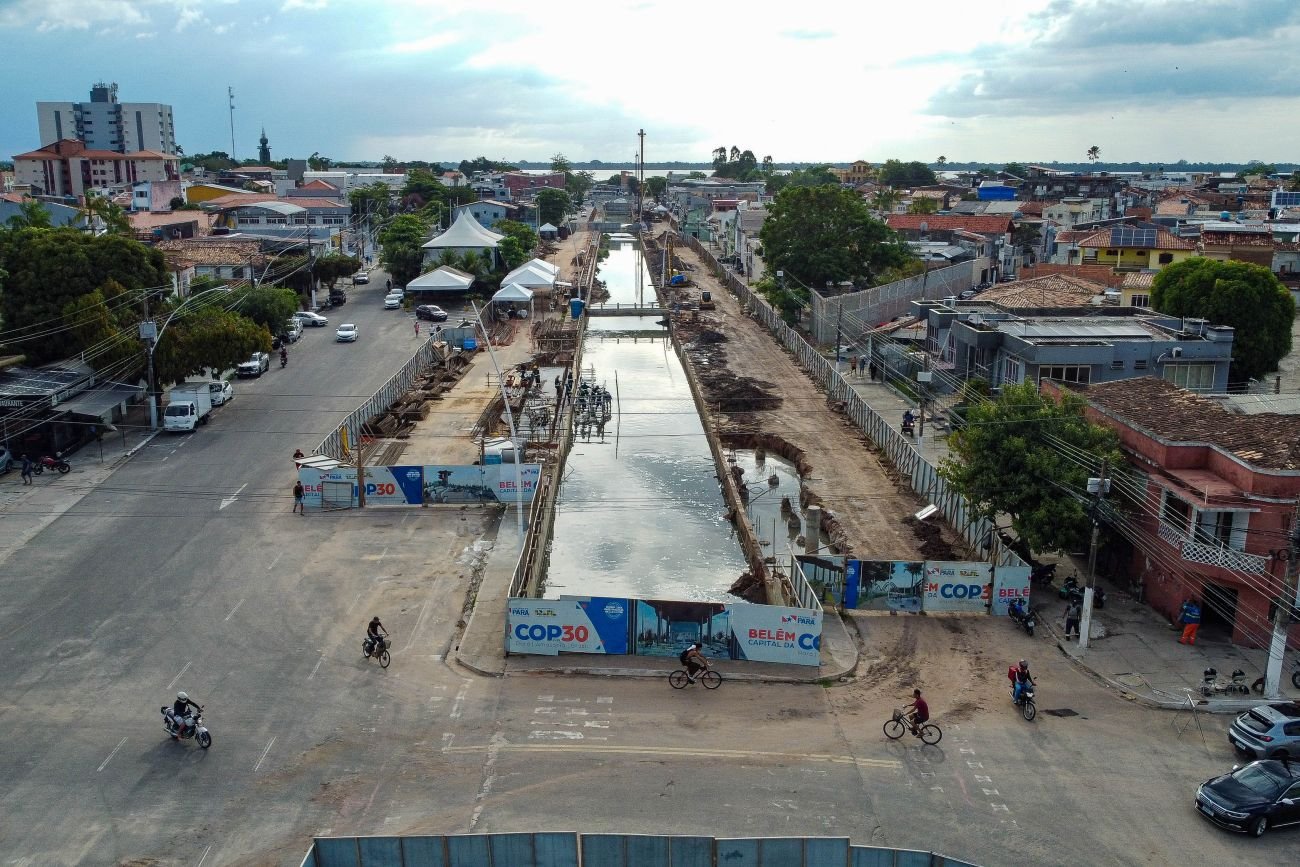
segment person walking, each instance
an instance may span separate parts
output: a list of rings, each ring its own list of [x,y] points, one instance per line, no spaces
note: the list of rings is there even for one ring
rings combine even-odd
[[[876,380],[877,372],[876,366],[874,361],[870,361],[868,365],[869,380],[873,382]]]
[[[420,332],[420,324],[418,318],[414,324],[414,334],[418,339]]]
[[[1067,607],[1065,613],[1065,636],[1067,640],[1070,637],[1072,632],[1077,641],[1080,635],[1081,603],[1077,600],[1073,600]]]
[[[1183,631],[1178,643],[1194,645],[1201,618],[1201,610],[1199,604],[1193,599],[1188,598],[1183,604],[1180,610],[1179,622],[1183,624]]]
[[[22,461],[21,474],[24,485],[32,485],[33,464],[29,455],[25,453],[22,456]]]
[[[304,489],[300,480],[295,482],[293,489],[294,503],[293,511],[305,516],[304,493]]]

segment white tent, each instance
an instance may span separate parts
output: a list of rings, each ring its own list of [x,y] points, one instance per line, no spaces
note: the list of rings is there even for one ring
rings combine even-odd
[[[498,244],[505,236],[492,231],[484,227],[466,210],[461,213],[447,231],[423,244],[426,262],[437,262],[445,252],[460,255],[471,251],[485,256],[491,259]]]
[[[528,302],[529,317],[531,320],[533,311],[533,291],[516,283],[505,283],[501,289],[492,297],[492,302],[498,302],[514,304]]]
[[[536,291],[549,293],[555,284],[555,274],[546,270],[537,267],[532,263],[526,263],[508,274],[502,281],[503,286],[514,284]]]
[[[533,258],[519,267],[532,267],[536,270],[544,270],[554,275],[558,276],[560,270],[559,267],[539,258]]]
[[[558,235],[558,228],[549,222],[540,226],[538,230],[539,236],[546,239],[551,239]]]
[[[442,266],[434,270],[421,275],[406,285],[406,292],[463,293],[469,290],[474,281],[474,276],[451,266]]]

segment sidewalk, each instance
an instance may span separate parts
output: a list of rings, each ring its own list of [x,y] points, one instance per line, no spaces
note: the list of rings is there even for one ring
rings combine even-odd
[[[22,547],[43,529],[79,503],[83,497],[108,478],[127,459],[156,435],[149,429],[147,406],[132,407],[127,424],[112,432],[105,432],[101,442],[89,442],[74,453],[65,456],[72,468],[65,476],[49,470],[34,477],[31,486],[22,485],[20,462],[15,461],[12,470],[0,479],[0,563]]]
[[[847,373],[849,362],[845,359],[838,364],[846,381],[863,400],[893,428],[900,431],[904,411],[908,409],[916,410],[916,406],[882,383],[870,380],[866,374]],[[936,467],[948,456],[947,429],[934,426],[927,414],[923,435],[917,425],[917,434],[907,439],[927,462]]]

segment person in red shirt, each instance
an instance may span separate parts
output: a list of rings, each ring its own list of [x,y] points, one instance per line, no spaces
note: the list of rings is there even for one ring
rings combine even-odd
[[[904,707],[911,710],[907,717],[909,722],[914,732],[923,724],[928,721],[929,717],[928,704],[922,697],[921,690],[915,689],[913,693],[914,701]]]

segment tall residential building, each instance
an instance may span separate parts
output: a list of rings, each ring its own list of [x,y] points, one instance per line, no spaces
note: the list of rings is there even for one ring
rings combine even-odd
[[[156,103],[124,103],[117,100],[117,85],[100,82],[92,86],[90,102],[37,102],[39,135],[42,147],[67,139],[80,140],[91,150],[131,153],[143,150],[174,155],[177,151],[171,105]]]

